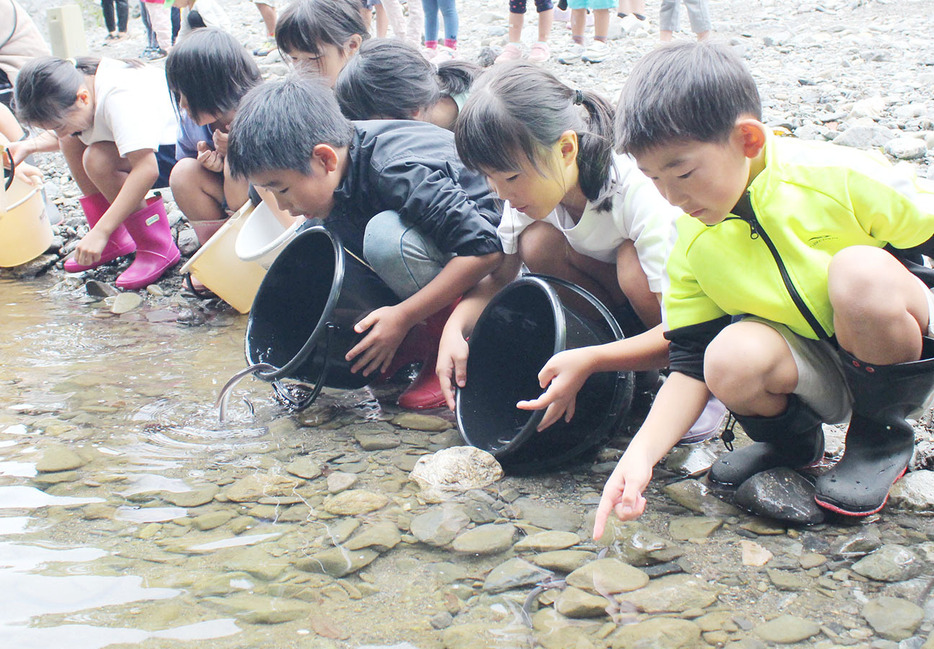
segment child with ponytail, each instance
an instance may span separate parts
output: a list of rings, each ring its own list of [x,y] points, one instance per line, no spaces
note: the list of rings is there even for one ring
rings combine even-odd
[[[632,158],[613,154],[613,110],[607,101],[594,93],[570,88],[548,72],[530,64],[518,63],[495,67],[479,78],[454,128],[458,152],[466,167],[484,172],[495,192],[506,201],[498,230],[506,260],[462,299],[446,324],[440,344],[437,372],[449,407],[454,407],[454,386],[465,387],[468,346],[466,340],[483,309],[497,291],[516,277],[523,263],[532,272],[557,276],[583,287],[604,302],[614,313],[634,311],[640,322],[622,328],[638,335],[605,345],[567,350],[552,357],[537,376],[544,393],[536,399],[517,403],[518,409],[547,409],[538,429],[543,430],[562,417],[569,421],[574,414],[576,394],[590,374],[601,371],[654,370],[668,365],[668,345],[662,334],[660,300],[665,262],[673,231],[673,221],[681,212],[665,201],[648,178],[640,172]],[[715,402],[695,425],[690,441],[714,434],[725,412]]]
[[[358,54],[346,63],[334,87],[336,97],[344,115],[352,120],[385,119],[411,119],[428,122],[452,131],[459,112],[469,95],[470,88],[480,69],[476,64],[461,60],[444,61],[436,65],[424,58],[416,48],[396,39],[377,38],[366,41],[360,46]]]
[[[174,161],[177,122],[162,70],[133,61],[84,57],[73,60],[43,57],[30,61],[21,71],[15,84],[15,101],[21,121],[47,130],[37,137],[16,143],[13,156],[19,160],[34,152],[62,150],[74,179],[84,196],[80,199],[90,230],[78,243],[74,256],[65,262],[65,270],[72,273],[87,270],[136,251],[135,261],[116,280],[117,287],[136,290],[154,282],[181,257],[173,238],[161,196],[145,197],[153,187],[166,187]]]

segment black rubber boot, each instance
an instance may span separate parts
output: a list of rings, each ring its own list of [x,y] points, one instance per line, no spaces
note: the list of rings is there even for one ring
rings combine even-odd
[[[808,406],[792,393],[788,398],[788,407],[783,414],[772,417],[733,415],[754,443],[722,456],[711,467],[708,476],[712,481],[730,486],[738,486],[757,473],[777,467],[801,468],[817,461],[823,454],[823,435],[820,417]]]
[[[934,340],[925,337],[922,359],[914,362],[877,366],[866,364],[843,350],[838,351],[844,363],[844,373],[854,399],[853,412],[846,437],[844,455],[837,464],[817,479],[815,500],[821,506],[832,511],[853,516],[867,516],[880,510],[887,500],[890,488],[905,472],[914,451],[914,431],[905,418],[922,405],[934,387]]]

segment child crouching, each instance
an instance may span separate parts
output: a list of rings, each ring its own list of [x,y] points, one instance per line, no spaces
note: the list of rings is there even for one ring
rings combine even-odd
[[[647,418],[605,486],[593,532],[599,537],[612,510],[621,520],[639,517],[647,503],[643,495],[654,466],[680,437],[711,392],[729,408],[755,443],[725,455],[710,470],[711,480],[737,486],[758,472],[781,466],[799,468],[818,460],[823,454],[822,422],[850,421],[843,458],[816,481],[816,502],[831,511],[862,517],[882,509],[892,484],[904,473],[912,455],[914,435],[906,416],[921,405],[934,386],[934,330],[931,319],[934,298],[926,286],[886,249],[930,251],[934,229],[934,192],[877,155],[827,144],[774,137],[762,123],[759,96],[752,76],[735,54],[724,47],[706,44],[680,44],[653,51],[636,65],[621,94],[617,118],[617,148],[633,155],[664,196],[686,213],[678,221],[678,240],[668,261],[669,288],[663,293],[673,374],[662,387]]]
[[[414,325],[426,319],[436,342],[451,303],[500,263],[501,251],[496,232],[501,210],[482,176],[465,169],[457,156],[451,132],[423,122],[390,120],[351,122],[342,115],[332,92],[318,81],[293,77],[284,81],[265,84],[251,91],[244,99],[231,126],[227,160],[231,173],[273,193],[279,207],[296,215],[322,219],[339,234],[346,249],[364,258],[402,300],[398,305],[376,309],[357,324],[355,330],[367,335],[345,355],[355,373],[387,372],[403,339]],[[400,406],[412,408],[440,407],[444,402],[431,358],[426,358],[419,378],[400,398]]]

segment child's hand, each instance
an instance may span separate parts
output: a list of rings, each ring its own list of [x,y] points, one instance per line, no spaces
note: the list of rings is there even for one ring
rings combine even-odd
[[[224,132],[219,129],[216,129],[213,134],[214,147],[218,154],[223,157],[226,157],[228,144],[228,133]]]
[[[516,408],[527,410],[538,410],[547,408],[542,420],[536,429],[541,431],[553,424],[563,416],[566,421],[570,421],[575,413],[576,395],[592,372],[590,368],[591,355],[585,347],[561,352],[550,358],[538,375],[540,386],[548,389],[535,400],[518,401]]]
[[[75,250],[74,258],[77,263],[82,265],[89,266],[94,264],[99,260],[104,249],[107,244],[109,237],[98,231],[92,228],[91,231],[80,240]]]
[[[345,359],[349,362],[356,360],[350,370],[355,373],[362,370],[363,376],[368,376],[375,371],[386,372],[398,347],[411,327],[399,309],[394,307],[380,307],[366,316],[355,325],[354,330],[359,333],[369,330],[368,334],[346,354]]]
[[[611,510],[622,521],[637,519],[644,511],[647,502],[642,494],[652,477],[652,465],[646,459],[628,451],[621,459],[607,481],[597,510],[594,528],[594,539],[598,540],[602,536]]]
[[[216,151],[211,149],[205,141],[199,141],[197,145],[198,152],[197,159],[204,168],[216,173],[222,173],[224,169],[224,158]]]
[[[446,327],[441,337],[436,367],[436,371],[447,406],[453,411],[455,407],[455,386],[462,388],[466,385],[466,374],[469,349],[467,342],[461,333],[457,328]]]
[[[16,166],[15,175],[23,179],[28,184],[34,186],[40,185],[43,180],[43,172],[36,167],[25,163],[21,163]]]

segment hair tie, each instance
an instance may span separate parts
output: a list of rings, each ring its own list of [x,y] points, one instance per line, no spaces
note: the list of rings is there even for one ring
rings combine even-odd
[[[64,60],[68,61],[67,62],[76,67],[77,65],[76,59],[74,58],[68,58]]]
[[[584,99],[583,93],[580,89],[576,89],[575,92],[574,104],[579,105],[583,103]]]

